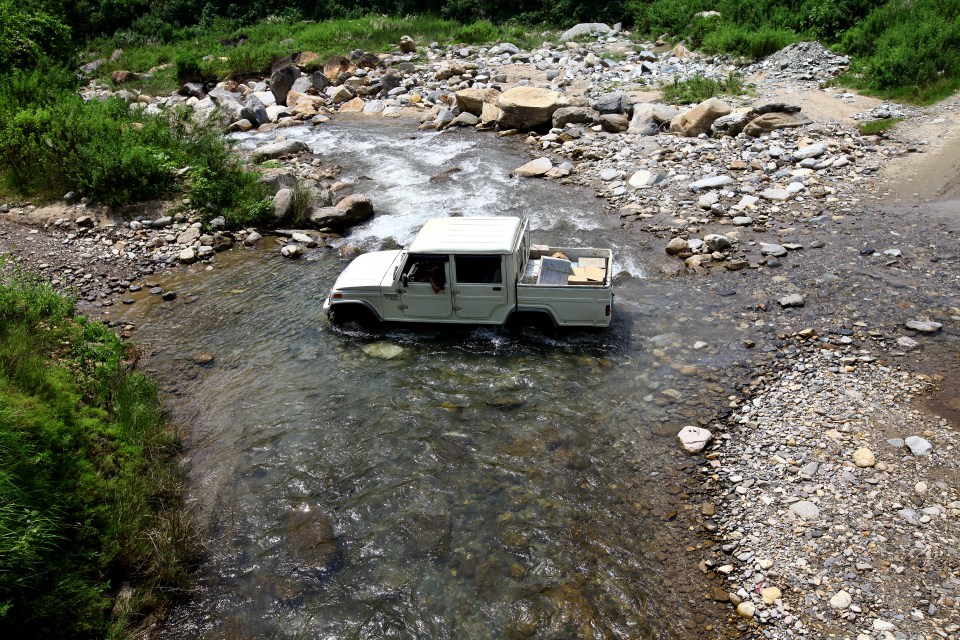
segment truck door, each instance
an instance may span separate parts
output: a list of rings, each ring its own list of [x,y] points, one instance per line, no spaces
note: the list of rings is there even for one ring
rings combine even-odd
[[[455,314],[458,319],[471,320],[489,320],[499,310],[508,305],[508,292],[504,277],[505,267],[503,255],[459,255],[454,255],[454,276],[453,289]]]
[[[450,280],[451,275],[450,270],[449,255],[409,254],[401,271],[399,292],[401,312],[404,318],[415,319],[419,318],[432,320],[450,318],[453,314],[453,307]],[[441,291],[435,292],[431,280],[444,287]]]

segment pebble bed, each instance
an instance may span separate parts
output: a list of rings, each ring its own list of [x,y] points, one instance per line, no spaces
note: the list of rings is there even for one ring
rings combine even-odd
[[[713,596],[735,604],[741,631],[759,638],[938,638],[960,639],[960,493],[958,489],[960,437],[947,421],[911,408],[932,390],[931,379],[883,363],[883,352],[863,334],[818,336],[809,329],[788,342],[775,366],[760,374],[752,392],[744,399],[707,453],[706,482],[720,496],[716,516],[705,521],[706,528],[715,530],[719,549],[700,566],[724,580]],[[704,516],[714,513],[714,505],[705,505]]]

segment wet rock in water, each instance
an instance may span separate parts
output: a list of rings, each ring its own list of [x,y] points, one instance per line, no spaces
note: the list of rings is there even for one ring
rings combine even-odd
[[[818,518],[820,514],[820,510],[815,503],[807,501],[799,501],[790,505],[789,510],[803,520],[812,520]]]
[[[704,241],[711,252],[723,252],[732,248],[732,242],[727,236],[720,234],[709,234],[704,237]]]
[[[510,638],[538,637],[543,638],[587,638],[596,637],[596,617],[600,614],[579,588],[570,581],[544,588],[537,594],[515,601],[511,607],[510,624],[506,636]]]
[[[298,244],[287,244],[281,248],[280,252],[283,257],[294,259],[304,256],[305,251],[304,247]]]
[[[936,333],[941,330],[942,324],[938,322],[915,320],[910,320],[905,323],[906,328],[919,332],[919,333],[930,334]]]
[[[386,360],[390,360],[400,357],[405,353],[403,348],[398,345],[384,341],[379,341],[362,345],[361,349],[366,355]]]
[[[910,436],[904,439],[904,444],[910,449],[912,454],[916,456],[922,456],[929,455],[932,450],[932,446],[930,442],[923,438],[918,436]]]
[[[686,426],[676,436],[683,450],[689,454],[696,454],[703,450],[712,438],[711,432],[706,429],[692,426]]]
[[[542,157],[531,161],[516,169],[514,169],[513,174],[522,177],[536,177],[544,175],[554,166],[549,158]]]
[[[295,510],[288,515],[286,528],[287,546],[294,561],[304,569],[309,570],[321,570],[328,569],[336,553],[336,539],[331,517],[325,514],[313,511]]]
[[[401,527],[406,543],[407,550],[413,557],[427,557],[438,559],[446,556],[449,552],[452,529],[452,521],[449,514],[412,513],[403,520]]]
[[[184,264],[191,264],[197,261],[198,257],[196,252],[193,248],[189,248],[189,247],[180,251],[178,257],[179,261]]]
[[[262,235],[256,231],[252,231],[244,238],[243,243],[246,246],[251,247],[253,246],[262,239]]]
[[[792,308],[803,307],[805,304],[805,300],[801,294],[790,294],[779,299],[778,302],[782,308]]]
[[[553,113],[560,108],[566,105],[566,100],[562,95],[552,90],[526,86],[520,86],[508,90],[499,97],[497,105],[501,112],[497,122],[502,129],[509,129],[528,130],[551,124]]]
[[[261,146],[255,149],[251,154],[251,160],[255,162],[263,162],[267,160],[280,158],[286,156],[295,155],[301,153],[308,152],[309,148],[306,144],[298,140],[285,140]]]

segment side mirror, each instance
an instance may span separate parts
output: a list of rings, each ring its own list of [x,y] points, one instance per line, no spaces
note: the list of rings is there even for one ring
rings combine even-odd
[[[409,278],[408,274],[404,273],[406,274],[402,274],[401,278],[401,282],[402,286],[406,288],[408,286],[409,282]]]

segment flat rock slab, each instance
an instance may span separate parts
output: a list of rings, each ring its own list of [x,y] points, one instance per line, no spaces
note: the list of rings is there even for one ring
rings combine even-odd
[[[781,245],[769,243],[760,243],[760,249],[761,255],[779,257],[787,256],[787,249]]]
[[[554,166],[549,158],[538,158],[527,163],[513,171],[514,175],[525,177],[536,177],[545,175]]]
[[[705,189],[711,189],[720,188],[734,183],[734,179],[730,176],[723,175],[719,176],[711,176],[694,182],[689,185],[690,191],[699,191]]]

